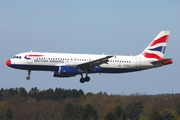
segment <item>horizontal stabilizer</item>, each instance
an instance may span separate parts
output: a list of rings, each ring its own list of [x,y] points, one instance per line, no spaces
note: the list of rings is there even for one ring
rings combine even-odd
[[[163,65],[166,65],[174,63],[172,62],[172,58],[166,58],[168,59],[164,59],[157,61],[150,62],[154,65],[161,65],[159,64]]]

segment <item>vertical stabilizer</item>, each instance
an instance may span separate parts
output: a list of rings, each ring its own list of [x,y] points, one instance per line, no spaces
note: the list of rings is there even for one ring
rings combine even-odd
[[[165,52],[166,47],[168,40],[168,39],[170,32],[168,31],[161,31],[155,38],[147,47],[141,54],[146,58],[153,58],[158,60],[162,60]]]

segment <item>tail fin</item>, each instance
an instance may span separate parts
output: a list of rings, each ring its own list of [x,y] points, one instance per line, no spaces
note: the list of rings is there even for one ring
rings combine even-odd
[[[166,46],[168,41],[168,37],[170,33],[169,31],[161,31],[156,37],[147,47],[141,54],[146,58],[153,58],[158,60],[162,60],[165,52]]]

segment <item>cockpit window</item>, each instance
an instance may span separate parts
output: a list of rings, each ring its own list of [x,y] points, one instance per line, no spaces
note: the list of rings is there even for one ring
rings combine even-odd
[[[21,56],[15,56],[12,58],[17,59],[21,59]]]

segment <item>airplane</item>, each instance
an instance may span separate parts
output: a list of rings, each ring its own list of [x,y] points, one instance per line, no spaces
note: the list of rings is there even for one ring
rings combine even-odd
[[[72,77],[77,75],[81,75],[80,82],[82,83],[90,81],[90,76],[89,78],[88,74],[95,73],[123,73],[139,71],[153,68],[160,67],[166,65],[172,64],[172,58],[163,58],[170,33],[170,31],[161,31],[155,38],[145,49],[143,52],[135,56],[108,55],[102,54],[103,55],[93,54],[81,54],[63,53],[59,53],[37,52],[26,52],[15,55],[14,57],[6,61],[6,65],[12,68],[24,70],[28,70],[28,75],[26,78],[28,81],[30,78],[31,71],[52,71],[53,78],[54,77]],[[83,77],[83,74],[85,74],[85,77]]]

